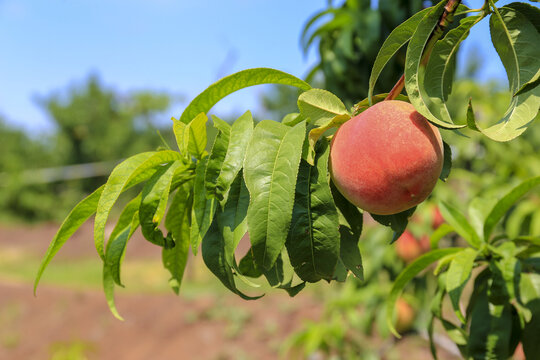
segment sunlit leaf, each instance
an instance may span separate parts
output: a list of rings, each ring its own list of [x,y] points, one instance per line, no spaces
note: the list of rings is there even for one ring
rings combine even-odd
[[[455,256],[451,262],[446,277],[446,290],[450,298],[455,314],[462,323],[466,322],[460,308],[460,301],[461,295],[466,284],[470,278],[475,259],[478,253],[474,250],[470,248],[466,248]]]
[[[245,182],[250,194],[250,205],[247,213],[250,238],[256,262],[265,270],[270,269],[284,246],[291,221],[294,199],[294,193],[306,128],[305,121],[291,127],[272,121],[263,120],[256,126],[251,140],[248,146],[244,163],[244,174]]]
[[[386,321],[390,330],[395,336],[400,337],[399,333],[397,332],[392,323],[394,312],[395,304],[404,287],[417,275],[423,270],[425,269],[434,262],[450,254],[464,250],[461,248],[446,248],[444,249],[435,249],[419,257],[407,266],[398,276],[394,282],[390,293],[386,301]]]
[[[186,108],[180,118],[180,121],[186,124],[201,112],[206,113],[220,100],[230,94],[238,90],[251,86],[263,84],[280,84],[293,86],[305,91],[311,88],[309,84],[291,75],[281,71],[268,68],[256,68],[241,71],[223,78],[210,86],[195,98]]]
[[[481,239],[472,226],[465,217],[458,209],[451,205],[445,202],[439,202],[439,208],[443,217],[454,230],[468,242],[472,247],[478,248],[481,246],[482,240]]]
[[[196,173],[193,187],[193,205],[191,217],[190,242],[193,254],[196,255],[200,244],[205,234],[214,218],[215,212],[217,205],[217,200],[213,197],[207,197],[207,193],[205,185],[205,177],[208,159],[208,157],[205,157],[197,163]]]
[[[386,39],[380,48],[373,66],[369,81],[368,96],[368,103],[373,105],[373,91],[378,78],[388,61],[396,54],[398,50],[410,40],[422,18],[433,8],[427,8],[415,14],[394,29]]]

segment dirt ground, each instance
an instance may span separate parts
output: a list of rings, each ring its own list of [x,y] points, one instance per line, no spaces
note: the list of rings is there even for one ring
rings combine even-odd
[[[275,291],[257,301],[245,301],[233,295],[177,297],[171,293],[157,294],[124,293],[117,296],[117,305],[125,321],[119,321],[110,314],[103,293],[99,290],[76,290],[49,285],[40,285],[37,298],[32,295],[31,283],[0,279],[0,359],[163,359],[278,359],[284,340],[306,321],[320,319],[324,305],[308,292],[291,299],[284,293]],[[0,252],[22,252],[30,256],[42,256],[57,229],[56,223],[30,227],[0,227]],[[92,239],[92,224],[85,224],[58,254],[58,260],[96,257]],[[159,258],[159,250],[138,236],[129,243],[127,258]],[[425,340],[419,347],[417,338],[415,344],[399,343],[404,359],[430,359]],[[443,359],[451,359],[443,354]],[[323,359],[315,355],[314,359]]]

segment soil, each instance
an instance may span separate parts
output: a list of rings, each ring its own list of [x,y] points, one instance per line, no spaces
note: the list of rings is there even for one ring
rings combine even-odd
[[[316,320],[320,318],[324,309],[324,305],[307,291],[291,299],[284,293],[276,291],[257,301],[245,301],[233,295],[211,297],[204,295],[190,299],[169,294],[121,294],[117,296],[117,305],[126,321],[119,321],[110,314],[103,293],[97,290],[82,291],[52,286],[40,286],[37,297],[33,297],[31,284],[0,281],[0,359],[46,359],[64,354],[63,359],[207,359],[278,359],[284,340],[309,320]],[[55,223],[29,227],[0,227],[0,251],[22,251],[31,256],[42,256],[58,227]],[[96,255],[92,239],[92,224],[85,224],[58,254],[58,259],[88,258]],[[427,343],[418,337],[411,342],[401,342],[398,346],[406,360],[413,354],[415,359],[430,359]],[[143,240],[135,237],[128,248],[130,257],[151,258],[159,257],[159,249]],[[441,359],[453,358],[443,353]],[[324,358],[315,355],[313,359]]]

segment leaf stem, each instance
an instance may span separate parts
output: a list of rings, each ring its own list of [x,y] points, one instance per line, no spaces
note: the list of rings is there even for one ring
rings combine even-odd
[[[448,26],[453,20],[454,14],[457,8],[461,2],[461,0],[448,0],[444,8],[445,9],[439,20],[438,24],[432,32],[425,47],[420,63],[423,67],[427,64],[430,55],[436,42],[439,40]],[[394,100],[402,91],[404,87],[404,74],[398,81],[394,86],[385,99],[385,100]]]

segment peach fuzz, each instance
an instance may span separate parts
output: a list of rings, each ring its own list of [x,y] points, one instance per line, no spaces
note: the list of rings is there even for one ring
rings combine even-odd
[[[358,207],[374,214],[387,215],[402,212],[424,201],[434,188],[443,166],[443,144],[439,130],[431,124],[406,101],[390,100],[378,103],[341,125],[332,139],[330,158],[331,177],[335,185],[347,199]]]

